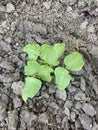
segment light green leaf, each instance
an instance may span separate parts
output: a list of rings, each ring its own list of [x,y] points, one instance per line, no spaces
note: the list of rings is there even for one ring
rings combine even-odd
[[[46,65],[42,65],[41,67],[40,65],[40,68],[38,72],[38,73],[42,80],[49,82],[51,82],[52,77],[51,76],[50,74],[53,72],[53,69],[50,67]]]
[[[33,60],[31,59],[36,60],[37,59],[40,53],[40,46],[38,44],[32,43],[34,44],[27,44],[23,49],[23,51],[27,53],[30,60]]]
[[[46,44],[42,45],[41,48],[41,56],[40,54],[41,59],[45,60],[44,61],[50,65],[51,65],[55,66],[59,64],[58,58],[59,59],[61,57],[65,50],[65,43],[57,43],[53,46],[50,46]]]
[[[41,87],[41,83],[42,85],[41,81],[35,78],[31,77],[26,77],[25,81],[25,85],[23,89],[22,90],[22,97],[25,102],[26,102],[28,98],[32,98],[37,94]]]
[[[57,84],[59,89],[62,90],[64,90],[68,85],[69,84],[72,77],[71,76],[67,70],[61,67],[58,67],[56,68],[54,73],[55,73],[56,80],[56,84]]]
[[[40,65],[35,61],[28,61],[27,64],[24,69],[25,75],[29,76],[33,76],[32,75],[37,73],[39,69]]]
[[[73,71],[80,71],[84,65],[84,62],[81,54],[80,53],[75,51],[75,52],[72,53],[65,57],[64,61],[64,65],[65,64],[67,69]]]

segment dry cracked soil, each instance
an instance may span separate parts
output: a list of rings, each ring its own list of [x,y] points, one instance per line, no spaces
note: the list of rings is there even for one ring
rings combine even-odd
[[[98,0],[40,0],[0,0],[0,130],[98,130]],[[32,99],[28,99],[26,103],[23,102],[21,95],[21,90],[24,85],[24,66],[27,60],[27,57],[25,53],[23,53],[23,47],[28,43],[32,43],[34,42],[40,44],[48,43],[49,44],[54,44],[58,42],[62,42],[66,43],[66,54],[72,51],[77,50],[83,55],[85,61],[85,65],[82,71],[77,73],[73,73],[73,78],[70,84],[66,90],[62,91],[58,90],[56,85],[52,82],[51,84],[43,83],[43,86],[39,93]]]

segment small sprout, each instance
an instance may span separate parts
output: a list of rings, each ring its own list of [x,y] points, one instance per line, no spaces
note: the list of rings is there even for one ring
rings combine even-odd
[[[82,56],[79,52],[76,51],[68,55],[64,58],[64,62],[65,66],[61,67],[59,66],[61,57],[64,53],[65,49],[65,43],[57,43],[52,46],[53,45],[44,44],[40,46],[39,45],[34,43],[35,44],[27,44],[23,49],[23,51],[27,53],[29,58],[29,62],[28,60],[27,63],[24,68],[24,72],[27,77],[25,79],[25,84],[23,89],[22,90],[22,97],[25,102],[26,102],[28,98],[32,98],[38,93],[40,89],[42,84],[41,80],[49,82],[51,82],[53,73],[55,76],[55,82],[58,86],[59,89],[64,90],[69,84],[72,78],[70,71],[80,71],[84,65],[84,62]]]

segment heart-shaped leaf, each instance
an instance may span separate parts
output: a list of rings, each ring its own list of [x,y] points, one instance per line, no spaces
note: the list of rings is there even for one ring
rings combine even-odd
[[[61,67],[58,67],[56,68],[54,73],[55,73],[56,80],[56,84],[57,84],[59,89],[62,90],[63,90],[67,87],[70,82],[70,81],[72,78],[68,71],[65,69]]]
[[[27,53],[30,60],[33,60],[31,59],[36,60],[37,59],[40,53],[40,46],[38,44],[32,43],[34,44],[27,44],[23,49],[23,51]]]
[[[29,76],[33,76],[33,74],[36,74],[40,68],[40,65],[35,61],[28,61],[27,64],[24,69],[25,75]]]
[[[55,66],[59,64],[58,58],[59,59],[61,57],[65,50],[65,44],[64,43],[60,44],[62,43],[56,43],[58,44],[54,44],[54,46],[50,46],[47,44],[42,45],[41,48],[41,56],[40,54],[41,59],[42,59],[47,63],[50,65],[51,65]]]
[[[50,67],[46,65],[44,65],[40,66],[40,69],[38,71],[38,73],[42,80],[49,82],[51,82],[52,77],[51,77],[50,73],[54,72],[52,71],[54,70]]]
[[[25,85],[23,89],[22,90],[22,97],[25,102],[26,102],[28,98],[32,98],[37,94],[41,87],[41,83],[42,85],[41,81],[35,78],[31,77],[26,77],[25,81]]]
[[[84,65],[84,62],[81,54],[80,53],[75,51],[75,52],[72,53],[65,57],[64,61],[64,65],[65,64],[67,69],[73,71],[80,71]]]

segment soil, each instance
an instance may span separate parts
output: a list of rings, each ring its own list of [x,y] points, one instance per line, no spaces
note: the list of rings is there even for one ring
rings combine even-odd
[[[0,0],[0,130],[98,130],[98,0],[89,0],[88,3],[85,3],[81,0]],[[33,43],[33,42],[41,44],[47,43],[50,44],[54,44],[57,42],[62,42],[66,43],[66,54],[72,51],[77,50],[83,55],[85,61],[85,65],[82,71],[77,73],[73,73],[73,78],[70,84],[67,89],[61,92],[53,82],[50,84],[44,82],[41,91],[32,99],[28,99],[28,102],[24,103],[21,96],[21,90],[24,85],[24,78],[25,78],[23,69],[27,59],[26,53],[23,53],[23,47],[28,43]]]

